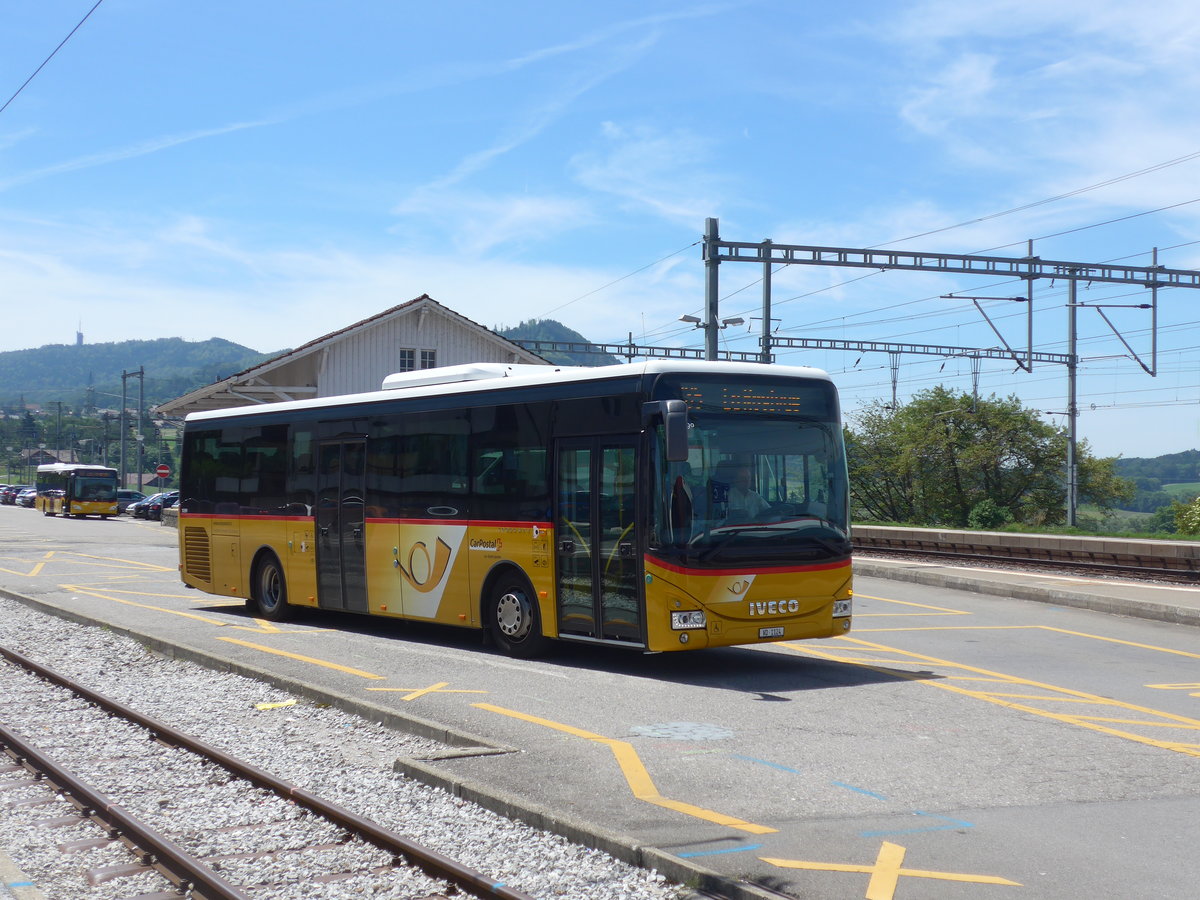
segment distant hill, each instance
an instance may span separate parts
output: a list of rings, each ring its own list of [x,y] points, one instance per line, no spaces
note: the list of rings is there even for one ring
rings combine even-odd
[[[1192,449],[1187,451],[1150,458],[1121,458],[1116,460],[1115,468],[1118,475],[1143,483],[1148,487],[1156,488],[1166,484],[1200,482],[1200,450]]]
[[[584,336],[559,322],[551,319],[531,319],[512,327],[496,326],[493,330],[511,340],[529,340],[568,341],[590,343]],[[622,360],[608,354],[576,353],[570,352],[538,352],[541,356],[558,365],[599,366],[619,364]]]
[[[1152,458],[1118,458],[1115,462],[1115,470],[1118,475],[1131,480],[1137,488],[1136,496],[1129,502],[1122,505],[1124,509],[1139,512],[1151,513],[1177,502],[1190,502],[1200,494],[1200,450],[1194,449]]]
[[[262,353],[220,338],[192,343],[177,337],[152,340],[76,345],[49,345],[34,349],[0,352],[0,405],[11,410],[21,401],[44,406],[57,400],[75,407],[90,403],[99,408],[114,408],[120,405],[122,373],[145,369],[144,397],[147,406],[167,400],[276,356],[278,352]],[[136,405],[139,387],[138,379],[126,379],[129,402]]]

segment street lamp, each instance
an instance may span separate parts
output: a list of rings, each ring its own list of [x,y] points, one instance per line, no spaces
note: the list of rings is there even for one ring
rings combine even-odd
[[[716,359],[716,332],[732,326],[740,326],[746,321],[741,317],[724,318],[717,321],[704,322],[699,317],[692,315],[680,315],[679,321],[692,325],[697,329],[703,329],[706,333],[706,359]]]

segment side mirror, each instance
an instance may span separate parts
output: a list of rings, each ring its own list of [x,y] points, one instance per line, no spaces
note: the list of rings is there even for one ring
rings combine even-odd
[[[648,422],[660,417],[664,424],[666,460],[673,462],[682,462],[688,460],[688,438],[687,407],[683,400],[672,399],[646,403],[643,407],[643,419]]]

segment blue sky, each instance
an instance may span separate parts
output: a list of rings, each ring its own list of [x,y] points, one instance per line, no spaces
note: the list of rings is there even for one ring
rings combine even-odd
[[[0,116],[0,281],[5,296],[0,351],[72,341],[79,322],[89,342],[158,337],[226,338],[266,352],[294,346],[424,293],[489,327],[554,317],[594,340],[701,346],[701,333],[677,321],[680,314],[702,314],[704,272],[697,243],[711,215],[729,240],[1023,256],[1028,239],[1042,258],[1147,265],[1156,246],[1163,266],[1200,269],[1200,156],[1200,18],[1184,0],[952,0],[852,3],[845,9],[805,2],[412,3],[261,0],[196,4],[106,0]],[[1200,290],[1160,291],[1158,377],[1148,376],[1095,312],[1080,310],[1080,434],[1099,455],[1152,456],[1200,446]],[[941,293],[1020,294],[1022,286],[944,275],[792,266],[774,274],[775,323],[781,335],[993,348],[999,341],[973,306]],[[94,5],[94,0],[8,4],[0,14],[0,102],[8,99]],[[887,355],[791,350],[778,361],[826,368],[841,386],[847,412],[892,395]],[[1060,425],[1067,402],[1065,369],[984,362],[980,392],[1019,398]],[[720,334],[727,349],[756,350],[759,266],[723,264],[721,314],[749,322]],[[899,359],[899,397],[939,384],[971,390],[970,362],[907,355]],[[1065,284],[1040,283],[1035,296],[1034,349],[1065,354]],[[1144,310],[1105,310],[1134,350],[1148,360],[1150,316]],[[1016,304],[990,303],[987,310],[1011,344],[1023,346],[1026,325]],[[1116,305],[1146,302],[1142,289],[1092,286],[1079,299]]]

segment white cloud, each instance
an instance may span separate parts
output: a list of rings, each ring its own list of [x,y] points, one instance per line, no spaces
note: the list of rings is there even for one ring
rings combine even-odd
[[[147,337],[180,336],[193,341],[219,336],[265,351],[296,346],[425,293],[487,327],[551,315],[595,340],[624,340],[630,330],[639,335],[644,322],[670,320],[690,309],[699,293],[699,274],[665,264],[641,277],[618,281],[628,272],[596,266],[528,264],[504,258],[486,259],[466,253],[374,253],[323,247],[259,250],[242,246],[211,222],[190,217],[164,223],[140,223],[128,230],[97,225],[87,230],[49,226],[22,232],[0,229],[0,278],[10,299],[0,350],[71,341],[78,320],[91,343]],[[61,311],[62,333],[48,327],[43,312],[48,304]],[[600,292],[595,289],[614,281],[620,283]],[[568,302],[590,293],[585,302]]]
[[[427,234],[431,224],[437,224],[437,233],[449,234],[454,245],[467,254],[482,255],[501,245],[519,245],[530,241],[545,239],[592,222],[594,217],[585,202],[574,198],[526,195],[494,196],[457,191],[420,192],[392,211],[402,219],[391,231],[413,236],[413,244],[423,243],[418,234],[424,230]]]
[[[595,191],[616,196],[625,204],[639,211],[649,211],[662,218],[693,228],[721,205],[721,198],[730,185],[730,179],[712,173],[710,169],[710,141],[685,129],[664,130],[644,124],[627,125],[605,122],[602,126],[602,146],[598,149],[577,155],[572,161],[575,178],[581,185]]]

